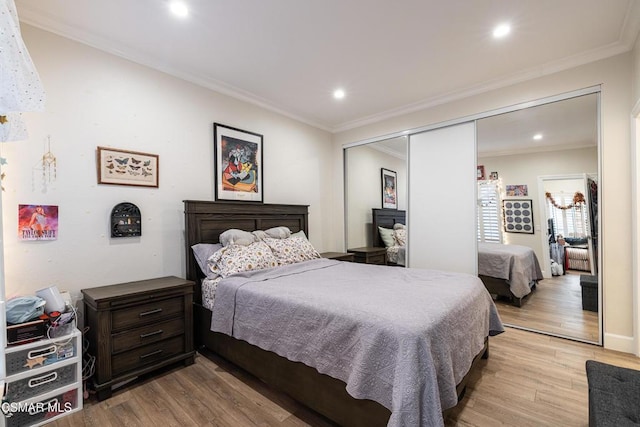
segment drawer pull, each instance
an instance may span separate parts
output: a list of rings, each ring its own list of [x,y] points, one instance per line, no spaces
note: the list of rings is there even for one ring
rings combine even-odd
[[[52,372],[39,377],[33,378],[28,381],[28,386],[31,388],[35,388],[56,380],[58,376],[57,372]]]
[[[163,351],[164,350],[160,349],[153,352],[143,355],[140,356],[140,359],[143,359],[154,356],[161,354]]]
[[[29,359],[33,359],[38,357],[45,356],[52,354],[56,352],[56,345],[53,345],[48,347],[40,349],[33,350],[28,352],[27,354],[27,358]]]
[[[150,315],[159,313],[163,311],[163,309],[162,308],[159,308],[145,312],[140,313],[139,316],[140,317],[142,317]]]
[[[153,332],[142,334],[140,334],[140,339],[144,339],[155,335],[162,334],[163,332],[163,330],[161,329],[158,330]]]

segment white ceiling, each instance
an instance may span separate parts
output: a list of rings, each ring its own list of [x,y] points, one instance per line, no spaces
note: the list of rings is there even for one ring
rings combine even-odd
[[[87,44],[215,90],[268,108],[329,131],[339,131],[604,58],[630,50],[640,30],[640,0],[341,0],[183,0],[191,10],[187,19],[178,19],[168,11],[168,0],[15,0],[21,21]],[[502,22],[511,22],[512,32],[508,39],[494,40],[491,35],[493,27]],[[333,99],[332,92],[338,87],[344,88],[347,97],[339,101]]]

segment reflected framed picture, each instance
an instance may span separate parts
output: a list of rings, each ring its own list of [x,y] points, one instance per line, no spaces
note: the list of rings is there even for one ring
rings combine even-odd
[[[97,147],[97,160],[98,184],[129,185],[127,186],[159,187],[159,156],[154,154],[123,150],[104,147]]]
[[[523,233],[534,234],[534,224],[533,217],[532,200],[528,199],[503,199],[503,208],[504,228],[506,232],[513,233]]]
[[[477,180],[485,180],[486,178],[485,173],[485,169],[484,165],[477,165]]]
[[[214,123],[214,150],[215,200],[226,200],[256,202],[263,202],[263,136],[259,134],[216,123]]]
[[[381,169],[382,187],[382,207],[388,209],[398,209],[397,190],[397,172],[383,168]]]
[[[527,196],[528,196],[528,186],[526,185],[506,185],[506,196],[510,197]]]

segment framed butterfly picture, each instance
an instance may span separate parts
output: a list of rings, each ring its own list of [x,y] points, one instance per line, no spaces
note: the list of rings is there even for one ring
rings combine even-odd
[[[98,184],[127,185],[132,186],[155,187],[159,187],[159,156],[154,154],[123,150],[104,147],[97,147],[97,162]]]

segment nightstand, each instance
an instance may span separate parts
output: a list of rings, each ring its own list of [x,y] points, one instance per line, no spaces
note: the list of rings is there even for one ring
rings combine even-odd
[[[359,247],[361,248],[348,249],[348,252],[354,253],[354,258],[355,262],[373,264],[386,265],[386,248],[374,247]]]
[[[322,258],[332,259],[351,262],[354,262],[354,254],[352,253],[334,252],[325,252],[320,254]]]
[[[165,277],[154,279],[86,289],[81,290],[84,296],[86,324],[90,327],[87,333],[89,344],[88,353],[96,357],[96,369],[94,380],[98,400],[103,400],[111,396],[113,385],[155,370],[161,367],[181,361],[188,365],[194,363],[193,324],[193,282],[175,277]]]

